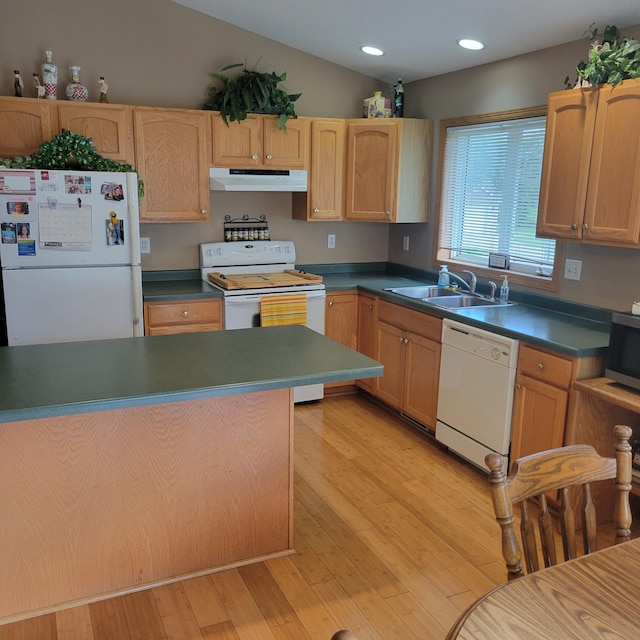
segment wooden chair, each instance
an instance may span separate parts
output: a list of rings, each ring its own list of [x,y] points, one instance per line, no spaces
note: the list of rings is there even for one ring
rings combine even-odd
[[[613,430],[615,441],[615,458],[603,458],[589,445],[571,445],[526,456],[515,461],[508,476],[503,472],[505,457],[496,453],[486,455],[485,462],[490,469],[489,480],[494,510],[502,533],[502,551],[510,580],[523,575],[522,552],[525,556],[527,573],[539,570],[541,556],[546,567],[557,563],[555,538],[551,516],[547,504],[547,492],[559,491],[559,522],[565,561],[577,556],[575,515],[570,498],[570,487],[582,487],[582,522],[583,554],[590,553],[596,549],[596,511],[591,495],[590,483],[614,478],[616,492],[613,519],[616,530],[615,543],[630,540],[631,512],[629,502],[632,473],[632,455],[629,440],[633,432],[629,426],[617,425]],[[522,551],[515,534],[513,507],[516,503],[521,505],[521,527]],[[536,533],[529,508],[531,498],[538,498],[539,537]]]

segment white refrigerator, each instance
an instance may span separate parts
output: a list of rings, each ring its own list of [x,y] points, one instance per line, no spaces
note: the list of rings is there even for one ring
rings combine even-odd
[[[4,293],[4,304],[9,346],[127,337],[143,335],[142,287],[141,280],[137,173],[88,172],[80,170],[21,170],[0,168],[0,261]]]

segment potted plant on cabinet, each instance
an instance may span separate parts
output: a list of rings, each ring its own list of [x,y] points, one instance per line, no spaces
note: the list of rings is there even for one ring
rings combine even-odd
[[[213,78],[219,80],[222,84],[221,88],[214,86],[210,88],[207,102],[203,105],[203,109],[219,111],[224,122],[228,127],[229,121],[241,121],[246,119],[248,113],[272,114],[278,116],[277,125],[279,129],[286,130],[286,123],[288,118],[297,118],[293,104],[302,94],[289,94],[277,85],[286,79],[286,72],[280,75],[273,72],[267,73],[247,69],[246,63],[237,63],[223,67],[220,73],[211,74]],[[225,75],[221,72],[242,67],[242,74],[234,78]]]
[[[581,60],[576,67],[577,77],[573,84],[569,80],[569,75],[565,79],[565,87],[568,88],[606,84],[616,85],[624,79],[640,78],[640,42],[634,38],[622,36],[620,30],[615,25],[607,25],[601,35],[600,42],[598,38],[599,32],[593,23],[585,33],[593,43],[588,56],[588,61]]]
[[[35,153],[24,157],[17,156],[13,158],[0,158],[0,166],[15,169],[80,169],[90,171],[115,172],[135,172],[131,165],[106,158],[98,154],[92,143],[92,139],[63,129],[61,133],[56,135],[50,140],[43,142]],[[138,175],[138,197],[144,197],[144,184]]]

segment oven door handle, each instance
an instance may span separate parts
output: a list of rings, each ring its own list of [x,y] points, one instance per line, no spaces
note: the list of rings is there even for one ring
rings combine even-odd
[[[262,296],[261,294],[251,294],[247,295],[242,295],[224,296],[224,305],[241,304],[252,303],[259,302]]]

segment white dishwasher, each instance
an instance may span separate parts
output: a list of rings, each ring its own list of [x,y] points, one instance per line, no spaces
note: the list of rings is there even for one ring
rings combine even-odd
[[[476,466],[486,471],[484,457],[492,451],[508,456],[510,444],[513,401],[519,341],[511,339],[444,318],[442,333],[442,345],[436,430],[435,438],[453,451]]]

